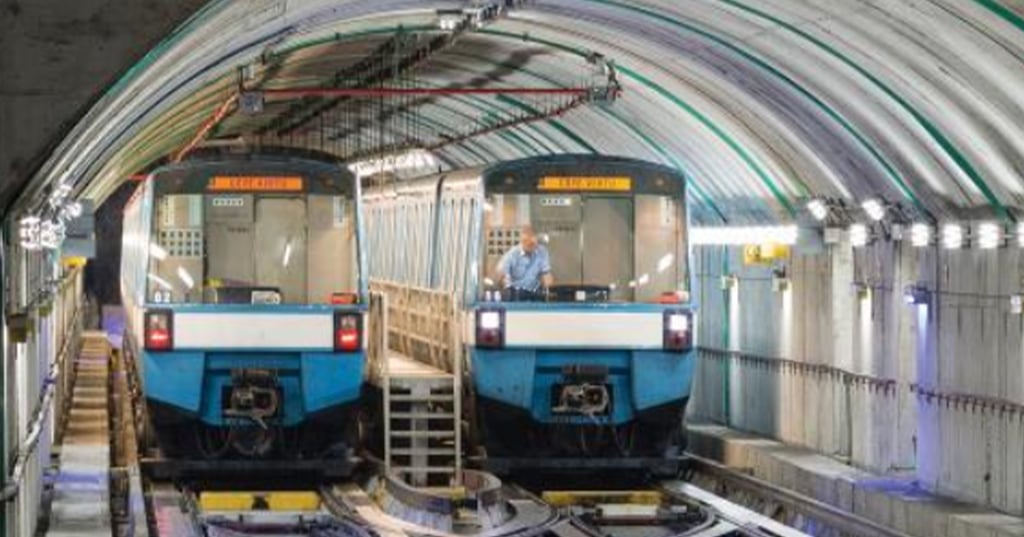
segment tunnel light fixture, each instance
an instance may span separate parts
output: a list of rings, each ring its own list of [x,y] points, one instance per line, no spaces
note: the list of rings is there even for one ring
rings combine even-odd
[[[48,202],[51,207],[55,209],[59,208],[63,205],[65,200],[72,192],[72,186],[66,183],[59,183],[52,191],[48,199]]]
[[[910,234],[912,246],[917,247],[927,247],[931,242],[931,235],[932,231],[930,226],[928,224],[920,223],[916,223],[911,226],[911,230]]]
[[[877,222],[884,219],[886,211],[885,205],[879,199],[871,198],[864,201],[861,205],[862,208],[870,219]]]
[[[1003,241],[1003,231],[1001,226],[994,222],[984,222],[978,225],[978,247],[982,249],[994,249],[1000,246]]]
[[[796,225],[777,225],[775,226],[724,226],[696,227],[691,230],[690,241],[692,245],[730,245],[775,244],[792,245],[796,243],[800,231]]]
[[[1018,246],[1024,247],[1024,222],[1019,222],[1016,227],[1016,233]]]
[[[942,226],[941,237],[943,248],[952,250],[959,249],[963,246],[964,238],[964,231],[961,225],[954,223],[948,223]]]
[[[829,211],[827,206],[823,200],[819,199],[813,199],[808,202],[806,206],[809,212],[816,221],[823,221],[828,217]]]
[[[27,250],[37,250],[41,249],[41,245],[39,241],[39,237],[41,224],[41,218],[34,216],[26,216],[21,219],[19,225],[19,238],[21,247]]]
[[[56,249],[60,247],[65,237],[66,229],[64,223],[60,221],[51,221],[45,220],[40,224],[39,239],[39,244],[42,248],[51,249]]]
[[[849,229],[851,246],[859,248],[866,246],[869,240],[870,235],[867,225],[862,223],[853,223]]]

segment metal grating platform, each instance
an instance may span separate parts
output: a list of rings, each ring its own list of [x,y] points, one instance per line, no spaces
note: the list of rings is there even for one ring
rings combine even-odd
[[[84,333],[82,348],[74,364],[76,376],[69,415],[60,452],[59,472],[55,478],[53,499],[47,535],[55,537],[72,536],[110,536],[109,469],[110,452],[109,439],[108,386],[110,346],[105,333],[96,331]]]

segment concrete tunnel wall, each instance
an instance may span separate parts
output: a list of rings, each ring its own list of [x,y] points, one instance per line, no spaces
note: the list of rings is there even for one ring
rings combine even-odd
[[[996,250],[945,250],[913,248],[906,242],[884,242],[853,250],[847,241],[817,253],[795,254],[785,264],[791,284],[786,292],[773,291],[771,267],[742,265],[742,248],[698,247],[695,258],[700,309],[699,340],[702,349],[690,412],[691,418],[719,422],[849,460],[851,464],[879,472],[911,473],[929,490],[996,507],[1015,514],[1024,513],[1024,377],[1024,315],[1011,312],[1011,296],[1022,293],[1022,254],[1016,247]],[[933,291],[930,305],[908,305],[904,297],[905,286],[919,284]],[[721,277],[733,273],[739,282],[732,290],[723,290]],[[740,351],[743,355],[721,353],[714,349]]]
[[[55,146],[91,104],[129,68],[203,5],[208,0],[148,0],[141,2],[86,0],[7,0],[0,3],[0,206],[5,206],[14,194],[13,185],[20,184],[31,175],[47,155],[46,149]]]

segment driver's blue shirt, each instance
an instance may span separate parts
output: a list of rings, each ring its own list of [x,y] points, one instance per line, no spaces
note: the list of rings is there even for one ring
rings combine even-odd
[[[510,288],[536,292],[541,288],[541,276],[551,272],[550,260],[547,249],[542,245],[538,245],[532,253],[525,252],[522,247],[517,245],[505,253],[498,265],[499,271],[506,275],[506,288]]]

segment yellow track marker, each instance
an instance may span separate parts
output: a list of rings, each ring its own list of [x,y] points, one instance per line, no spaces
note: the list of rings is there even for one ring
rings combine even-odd
[[[663,496],[659,491],[649,490],[625,491],[543,491],[541,500],[555,507],[564,507],[576,505],[585,506],[592,506],[600,504],[624,504],[647,505],[660,505],[663,501]]]
[[[318,493],[307,491],[273,491],[259,492],[219,491],[204,491],[199,494],[199,507],[205,511],[287,511],[291,512],[300,511],[317,511],[320,507],[320,499]]]

